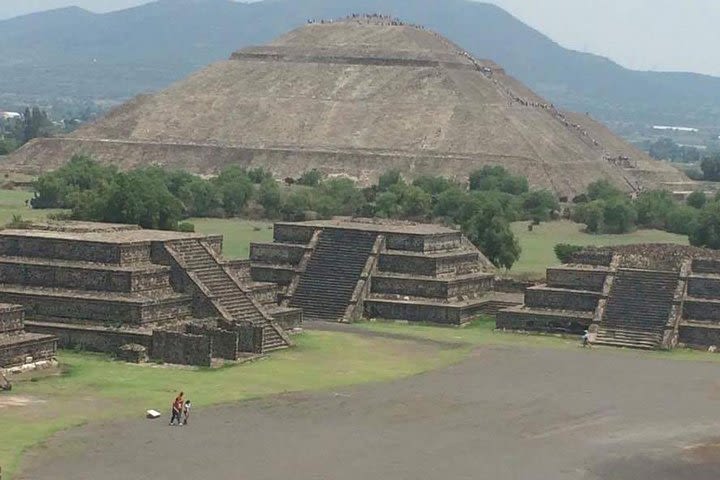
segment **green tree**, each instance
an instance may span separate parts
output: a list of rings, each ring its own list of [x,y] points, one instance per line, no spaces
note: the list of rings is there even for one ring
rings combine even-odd
[[[402,215],[406,218],[424,218],[429,216],[431,209],[432,198],[430,194],[418,187],[414,186],[408,186],[401,189],[400,204]]]
[[[619,197],[609,199],[605,202],[605,206],[603,214],[604,224],[604,232],[609,233],[618,234],[630,231],[635,225],[637,217],[637,213],[631,202],[627,199]]]
[[[224,210],[227,215],[238,215],[247,204],[251,198],[254,190],[252,182],[245,171],[241,168],[237,166],[232,166],[223,170],[214,182],[217,187],[222,199],[222,205]]]
[[[660,229],[664,229],[667,222],[667,219],[671,212],[676,209],[677,205],[670,192],[659,190],[654,190],[641,193],[635,202],[635,206],[637,210],[637,219],[638,225],[648,228]]]
[[[470,190],[487,191],[499,191],[515,195],[519,195],[528,191],[529,187],[525,177],[511,175],[503,166],[485,166],[480,169],[473,171],[469,176]]]
[[[720,181],[720,153],[704,158],[701,163],[701,169],[703,173],[703,178],[708,181]]]
[[[494,215],[488,210],[476,214],[463,229],[469,240],[482,251],[485,256],[498,268],[510,268],[519,259],[521,251],[519,243],[512,232],[509,223],[501,216]]]
[[[688,206],[698,209],[702,209],[706,205],[707,201],[707,197],[705,193],[701,191],[694,191],[687,197],[686,202]]]
[[[376,198],[376,204],[375,211],[377,216],[383,218],[393,218],[398,216],[400,211],[400,204],[398,195],[391,191],[387,191],[379,194]]]
[[[439,176],[422,176],[417,178],[413,181],[412,185],[421,189],[432,196],[436,196],[446,191],[452,187],[453,183],[447,178]]]
[[[322,181],[324,176],[320,171],[316,169],[312,169],[303,173],[297,181],[298,184],[308,186],[315,187],[319,185]]]
[[[555,245],[554,250],[555,254],[559,261],[565,264],[570,263],[572,259],[572,255],[584,249],[585,247],[578,245],[560,243]]]
[[[700,214],[700,210],[693,207],[683,205],[679,205],[670,212],[667,218],[665,228],[668,232],[686,235],[690,235],[697,227]]]
[[[591,200],[605,200],[623,195],[624,193],[607,180],[598,180],[588,185],[587,192],[588,198]]]
[[[264,208],[266,216],[273,218],[277,216],[280,212],[282,207],[282,197],[280,188],[277,182],[272,179],[266,179],[261,184],[258,191],[258,201]]]
[[[273,178],[272,172],[261,167],[256,167],[258,168],[250,169],[247,173],[248,177],[252,183],[256,184],[260,184],[267,180],[272,180]]]
[[[600,233],[604,228],[604,220],[605,202],[601,200],[594,201],[580,204],[573,210],[572,219],[577,223],[581,223],[586,225],[586,231],[590,233]]]
[[[399,170],[394,169],[387,171],[379,177],[378,186],[378,191],[381,192],[388,191],[392,187],[396,185],[405,183]]]
[[[551,217],[553,213],[559,210],[559,204],[553,193],[547,190],[536,190],[524,194],[522,198],[522,210],[532,219],[538,221],[548,221]]]
[[[433,210],[433,215],[440,217],[444,217],[450,219],[455,223],[461,223],[461,219],[460,214],[463,210],[466,203],[470,202],[470,198],[467,192],[464,191],[457,187],[451,187],[438,195]]]
[[[695,227],[690,233],[689,238],[691,245],[716,249],[720,249],[720,203],[714,201],[707,204],[701,211]]]
[[[102,165],[94,161],[91,157],[84,155],[74,155],[67,164],[55,171],[41,175],[33,185],[34,197],[31,201],[32,208],[73,208],[79,192],[107,187],[112,181],[116,173],[115,167]]]
[[[352,215],[362,210],[366,202],[364,194],[355,184],[352,180],[345,178],[333,178],[322,183],[316,190],[319,193],[321,202],[318,206],[318,212],[324,217],[329,217],[335,215]]]

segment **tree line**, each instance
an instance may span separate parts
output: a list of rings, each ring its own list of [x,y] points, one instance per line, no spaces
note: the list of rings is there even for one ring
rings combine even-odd
[[[467,236],[496,266],[510,268],[520,255],[520,247],[510,228],[510,222],[527,219],[536,223],[558,217],[559,205],[553,194],[546,190],[531,190],[526,178],[512,175],[502,167],[484,167],[472,173],[462,185],[443,177],[421,176],[409,183],[397,170],[385,172],[374,185],[362,188],[349,178],[329,178],[315,169],[278,183],[268,171],[259,168],[248,170],[235,166],[227,167],[215,177],[206,179],[184,171],[145,167],[123,172],[82,155],[73,157],[63,168],[41,175],[34,184],[33,208],[57,208],[70,210],[69,219],[138,224],[142,227],[171,230],[193,228],[181,220],[193,217],[231,217],[238,216],[296,221],[324,218],[341,215],[442,222],[460,227]]]

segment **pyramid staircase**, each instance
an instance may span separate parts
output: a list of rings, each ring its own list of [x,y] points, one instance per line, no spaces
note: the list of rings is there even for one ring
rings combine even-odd
[[[197,239],[185,239],[166,244],[166,248],[171,249],[182,258],[186,270],[194,281],[200,284],[221,307],[221,312],[228,321],[235,322],[244,321],[263,328],[262,353],[287,347],[292,344],[284,332],[240,286],[238,282],[218,260],[207,245]]]
[[[350,303],[355,289],[373,249],[377,234],[365,231],[338,229],[324,229],[320,235],[314,251],[303,273],[289,303],[291,307],[303,308],[304,319],[316,320],[339,321],[343,319]]]
[[[666,271],[618,269],[616,273],[603,315],[598,327],[597,338],[595,343],[599,344],[633,348],[650,349],[659,348],[662,342],[663,334],[672,310],[674,295],[679,282],[678,272]]]

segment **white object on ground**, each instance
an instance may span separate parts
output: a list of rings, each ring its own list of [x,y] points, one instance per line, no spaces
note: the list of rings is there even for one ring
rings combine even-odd
[[[155,410],[154,410],[151,409],[146,411],[146,418],[151,419],[155,419],[160,417],[161,415],[161,413]]]

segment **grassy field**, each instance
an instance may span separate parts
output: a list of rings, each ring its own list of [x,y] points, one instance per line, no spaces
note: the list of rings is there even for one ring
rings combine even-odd
[[[10,394],[0,394],[0,431],[3,439],[0,443],[0,463],[3,467],[4,479],[17,469],[20,457],[25,450],[41,442],[57,431],[93,421],[144,415],[145,410],[153,408],[166,414],[172,398],[182,389],[198,408],[214,404],[233,402],[280,393],[338,388],[348,385],[401,378],[444,366],[460,360],[469,352],[469,348],[446,348],[410,340],[392,339],[331,332],[307,332],[296,338],[297,346],[292,349],[273,353],[270,357],[250,364],[227,366],[219,369],[187,368],[156,365],[134,365],[113,361],[102,355],[62,352],[59,359],[65,371],[63,375],[18,383]],[[25,402],[25,406],[3,406],[9,400]]]
[[[34,210],[25,203],[32,198],[33,194],[25,190],[0,190],[0,226],[5,224],[10,221],[15,214],[21,215],[23,219],[30,220],[47,218],[47,214],[59,212],[59,210]]]
[[[552,250],[557,243],[564,243],[582,245],[607,246],[614,245],[648,243],[670,243],[687,244],[689,239],[685,236],[654,230],[639,230],[631,233],[618,235],[609,235],[605,234],[597,235],[582,232],[582,225],[567,221],[556,221],[535,226],[532,232],[527,230],[528,222],[517,222],[512,225],[512,230],[519,239],[522,250],[520,260],[511,268],[510,275],[516,275],[527,276],[533,278],[543,276],[545,270],[548,266],[560,264]]]
[[[272,223],[260,221],[252,221],[237,219],[192,218],[187,221],[194,224],[197,232],[205,234],[220,234],[224,236],[224,256],[231,259],[238,258],[247,258],[249,255],[249,242],[267,242],[272,241]]]

